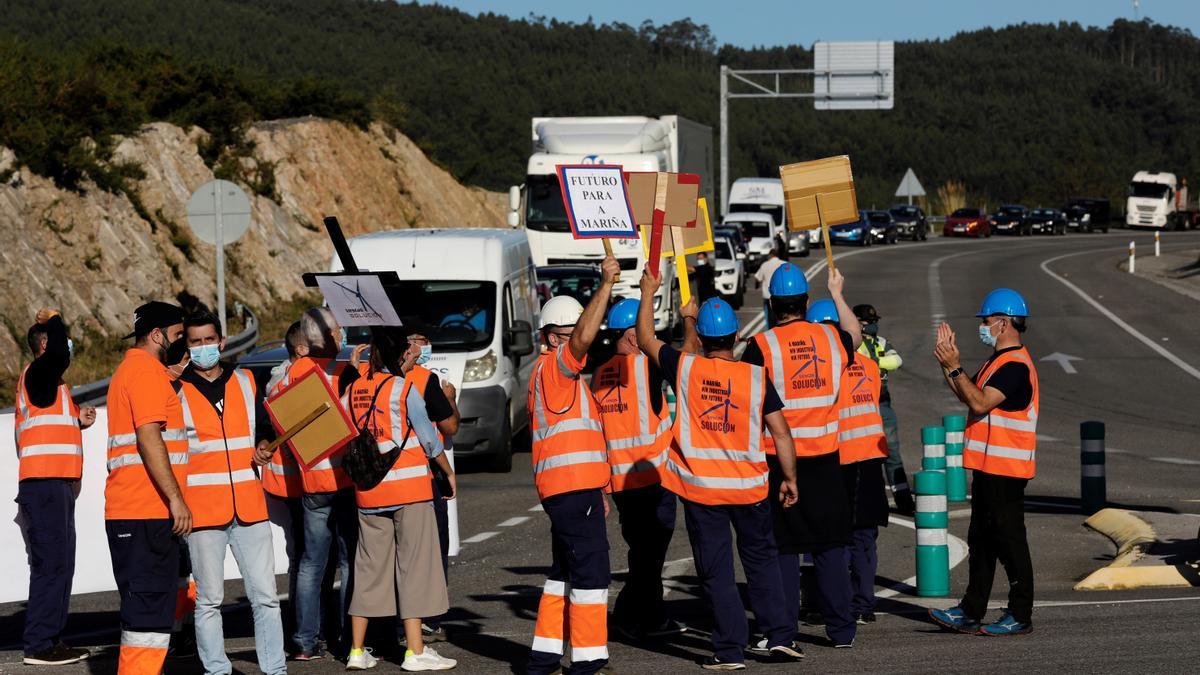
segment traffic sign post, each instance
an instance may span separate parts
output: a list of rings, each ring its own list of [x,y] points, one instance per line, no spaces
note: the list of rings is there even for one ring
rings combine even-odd
[[[198,239],[216,247],[216,274],[217,308],[222,334],[227,336],[226,314],[224,245],[235,241],[245,234],[251,223],[251,207],[250,200],[242,189],[232,182],[224,180],[213,180],[199,187],[191,196],[187,205],[187,217],[189,225]]]
[[[924,197],[926,193],[916,176],[911,166],[907,170],[902,180],[895,193],[896,197],[907,197],[908,203],[911,206],[913,197]]]

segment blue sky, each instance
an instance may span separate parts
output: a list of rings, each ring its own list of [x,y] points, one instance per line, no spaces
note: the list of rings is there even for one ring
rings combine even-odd
[[[609,0],[597,3],[562,0],[441,0],[436,4],[451,6],[472,14],[492,12],[522,19],[531,13],[580,23],[591,16],[596,23],[623,22],[636,26],[647,18],[661,24],[685,17],[709,25],[719,42],[743,46],[798,44],[810,47],[815,40],[885,39],[902,40],[947,38],[961,31],[1023,23],[1055,23],[1068,20],[1086,25],[1107,26],[1116,18],[1134,18],[1133,0],[696,0],[690,3],[671,0]],[[1182,27],[1200,36],[1200,0],[1140,0],[1140,15],[1158,23]]]

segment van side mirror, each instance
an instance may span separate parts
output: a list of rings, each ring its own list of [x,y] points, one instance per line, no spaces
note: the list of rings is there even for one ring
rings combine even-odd
[[[514,320],[505,337],[505,345],[509,354],[518,357],[524,357],[534,352],[533,335],[532,325],[526,320]]]

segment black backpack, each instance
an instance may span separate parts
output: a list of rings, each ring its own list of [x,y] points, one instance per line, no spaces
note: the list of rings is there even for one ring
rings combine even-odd
[[[368,490],[377,486],[391,469],[413,430],[411,423],[407,425],[404,439],[392,449],[385,453],[379,451],[378,443],[374,434],[369,430],[376,401],[383,388],[395,376],[390,376],[379,384],[362,420],[356,421],[355,425],[358,431],[358,436],[351,440],[344,454],[342,466],[359,490]],[[411,385],[407,385],[403,395],[406,397]]]

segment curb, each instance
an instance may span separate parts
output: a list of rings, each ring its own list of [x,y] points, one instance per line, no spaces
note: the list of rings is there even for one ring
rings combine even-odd
[[[1134,565],[1144,557],[1156,541],[1157,535],[1153,527],[1134,512],[1119,509],[1105,508],[1084,521],[1085,526],[1109,538],[1117,547],[1117,554],[1110,564],[1095,571],[1074,586],[1074,590],[1121,590],[1143,588],[1186,587],[1200,586],[1200,567],[1197,563],[1174,565],[1158,564]]]

